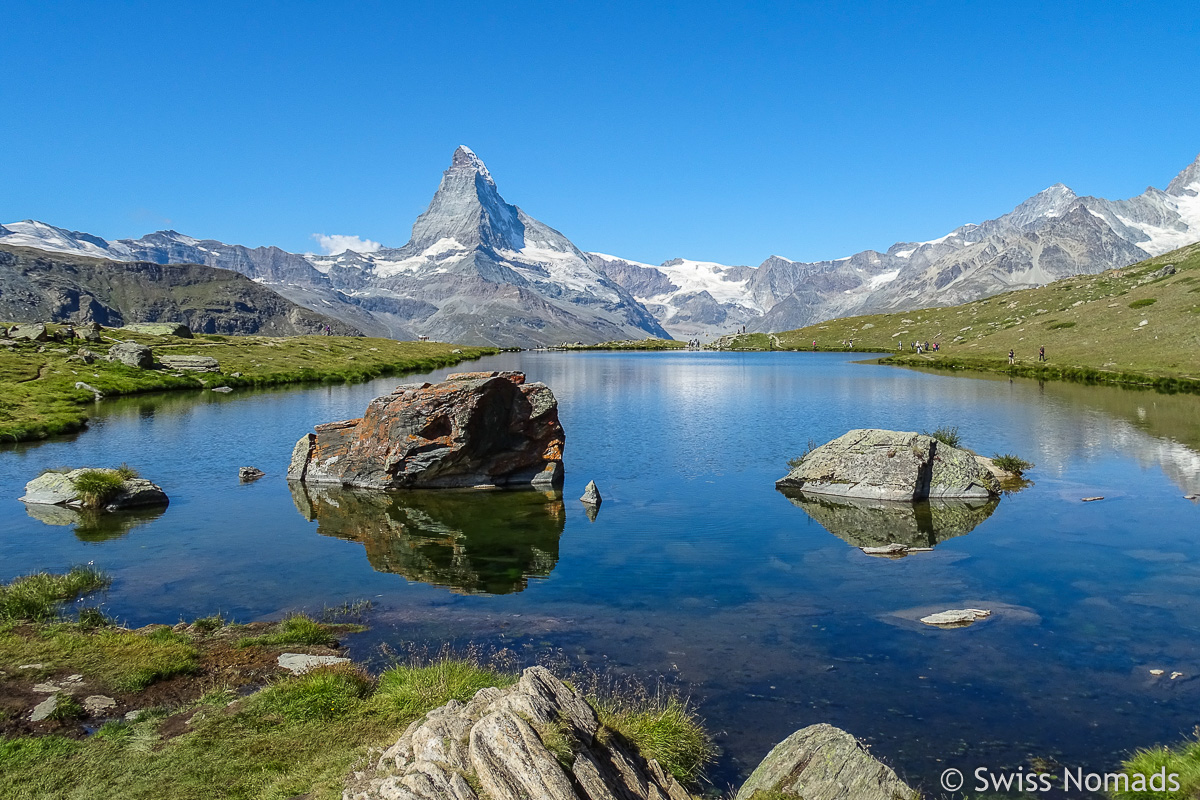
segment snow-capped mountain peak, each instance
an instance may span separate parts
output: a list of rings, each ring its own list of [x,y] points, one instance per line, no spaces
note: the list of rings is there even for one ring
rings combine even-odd
[[[1167,187],[1166,194],[1176,197],[1195,197],[1200,195],[1200,155],[1194,162],[1178,174]]]

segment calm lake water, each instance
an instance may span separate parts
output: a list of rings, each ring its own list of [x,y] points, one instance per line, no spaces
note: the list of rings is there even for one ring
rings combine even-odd
[[[511,648],[524,660],[549,657],[565,665],[664,680],[691,694],[724,751],[711,775],[719,787],[738,782],[774,744],[802,726],[825,720],[859,735],[908,778],[933,790],[943,768],[1018,767],[1036,756],[1097,772],[1112,768],[1128,749],[1185,738],[1200,719],[1200,507],[1182,496],[1200,491],[1200,399],[1075,385],[958,377],[860,364],[841,354],[683,352],[666,354],[509,353],[456,369],[519,369],[555,390],[567,439],[563,498],[531,492],[382,495],[290,489],[283,475],[294,442],[318,423],[360,415],[367,402],[402,381],[257,393],[170,395],[104,403],[88,431],[74,438],[0,449],[0,578],[92,561],[115,578],[103,602],[109,613],[136,626],[221,612],[241,622],[367,598],[374,600],[370,631],[348,640],[355,656],[382,661],[379,644],[449,642]],[[869,508],[794,503],[773,488],[790,457],[853,428],[931,429],[957,425],[966,445],[982,453],[1013,452],[1036,463],[1030,487],[991,506],[900,514]],[[97,522],[59,514],[35,518],[16,499],[22,485],[46,467],[129,463],[165,488],[172,500],[165,513]],[[890,529],[937,548],[896,561],[869,557],[853,546],[887,537]],[[992,608],[993,617],[968,629],[937,630],[913,621],[925,612],[962,607]],[[594,522],[576,498],[593,478],[605,499]],[[260,466],[268,477],[241,486],[237,467]]]

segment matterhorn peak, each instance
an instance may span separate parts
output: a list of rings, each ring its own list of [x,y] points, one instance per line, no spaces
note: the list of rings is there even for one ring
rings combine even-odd
[[[460,145],[455,151],[452,157],[450,170],[458,170],[471,171],[481,175],[490,183],[494,182],[484,162],[466,145]]]

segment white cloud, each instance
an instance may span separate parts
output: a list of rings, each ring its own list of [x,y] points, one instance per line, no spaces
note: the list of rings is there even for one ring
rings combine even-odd
[[[316,240],[319,246],[325,254],[332,255],[351,250],[361,253],[371,253],[379,250],[383,247],[380,243],[367,239],[363,239],[357,236],[339,235],[312,234],[312,238]]]

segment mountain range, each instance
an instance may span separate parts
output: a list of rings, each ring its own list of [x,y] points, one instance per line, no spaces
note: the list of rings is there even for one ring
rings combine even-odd
[[[467,146],[456,149],[428,208],[414,223],[410,241],[402,247],[324,255],[291,253],[275,247],[250,248],[163,231],[115,242],[31,220],[0,225],[0,243],[109,259],[170,264],[194,263],[239,272],[293,301],[370,334],[406,339],[421,335],[460,343],[523,347],[649,337],[709,339],[745,325],[750,331],[777,332],[847,315],[956,304],[1008,290],[1041,285],[1062,277],[1121,267],[1200,240],[1200,157],[1161,190],[1150,187],[1135,198],[1114,201],[1076,194],[1062,183],[1051,186],[998,218],[964,225],[935,240],[896,243],[884,252],[866,250],[841,259],[803,263],[772,255],[756,267],[680,259],[653,265],[606,254],[581,252],[567,237],[504,201],[488,168]]]

